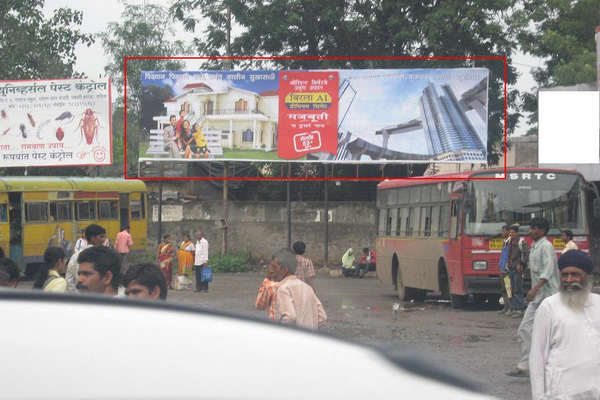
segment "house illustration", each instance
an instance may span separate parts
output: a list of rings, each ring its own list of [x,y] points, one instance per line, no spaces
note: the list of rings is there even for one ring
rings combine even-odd
[[[180,109],[187,112],[186,118],[192,126],[196,123],[201,123],[203,132],[209,132],[213,137],[217,137],[215,144],[223,149],[238,149],[271,151],[277,148],[278,96],[278,91],[265,91],[258,93],[233,87],[227,87],[222,91],[215,91],[208,85],[204,83],[190,83],[183,87],[184,92],[167,100],[163,103],[166,109],[165,115],[153,117],[157,123],[159,132],[169,124],[169,115],[175,115],[179,118]],[[220,132],[220,141],[218,138]]]

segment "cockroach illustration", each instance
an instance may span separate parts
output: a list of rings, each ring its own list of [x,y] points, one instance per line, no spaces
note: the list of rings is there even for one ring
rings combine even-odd
[[[27,137],[26,127],[25,124],[20,124],[20,128],[19,126],[21,133],[22,136],[25,140]]]
[[[60,141],[62,141],[64,137],[64,132],[60,126],[56,131],[56,138]]]
[[[0,113],[1,117],[6,120],[8,117],[8,116],[5,110],[1,110]]]
[[[43,138],[41,134],[44,127],[48,125],[51,121],[50,120],[46,120],[37,126],[36,135],[39,140],[42,140]]]
[[[82,117],[78,126],[75,131],[80,128],[81,132],[81,141],[85,137],[87,144],[92,144],[94,137],[98,142],[98,128],[101,127],[98,119],[95,112],[91,109],[87,109],[83,114],[82,112]]]
[[[73,118],[75,117],[69,111],[65,111],[67,112],[64,112],[55,119],[55,120],[60,121],[64,120],[68,118],[74,119]]]
[[[27,116],[29,120],[29,121],[34,128],[36,126],[35,121],[32,115],[28,113],[27,112]]]

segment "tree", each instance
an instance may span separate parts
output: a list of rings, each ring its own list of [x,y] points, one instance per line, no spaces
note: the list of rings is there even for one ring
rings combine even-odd
[[[80,31],[77,27],[81,25],[83,15],[81,11],[75,11],[68,8],[61,8],[56,10],[51,18],[45,20],[42,10],[45,0],[14,0],[0,2],[0,48],[2,52],[2,63],[0,63],[0,79],[46,79],[69,78],[74,77],[74,66],[76,61],[75,46],[80,43],[90,46],[93,42],[93,37]]]
[[[596,59],[594,35],[594,31],[600,19],[600,12],[597,0],[553,0],[549,1],[529,0],[523,0],[521,8],[515,12],[511,19],[511,26],[514,34],[524,52],[544,59],[544,66],[533,70],[533,76],[539,87],[567,86],[579,83],[590,83],[596,81]],[[523,111],[530,112],[528,122],[532,127],[527,134],[537,134],[537,89],[521,95],[521,107]]]
[[[125,3],[125,9],[121,15],[121,21],[108,23],[106,32],[98,34],[105,52],[112,59],[105,67],[105,71],[110,75],[117,88],[118,94],[116,111],[122,110],[125,102],[125,94],[124,57],[167,57],[180,56],[186,54],[188,50],[182,41],[170,41],[175,32],[168,11],[163,7],[152,4],[137,5]],[[131,168],[137,164],[140,137],[144,132],[140,131],[141,103],[142,94],[141,71],[178,70],[183,68],[184,63],[179,60],[159,59],[140,59],[127,61],[127,165]],[[122,155],[115,152],[114,159],[120,159]],[[120,134],[114,131],[114,139]],[[164,101],[167,97],[158,100]]]
[[[176,0],[171,9],[174,16],[183,23],[186,30],[193,31],[199,26],[202,30],[202,38],[196,38],[195,43],[200,54],[213,57],[224,56],[229,45],[233,56],[240,57],[257,56],[290,57],[295,59],[280,59],[267,62],[259,60],[236,60],[238,67],[245,68],[364,68],[467,67],[473,64],[468,60],[377,60],[373,59],[351,60],[346,57],[470,57],[508,57],[507,85],[516,83],[516,71],[510,64],[510,58],[516,47],[515,39],[506,33],[504,20],[515,6],[516,0],[488,0],[476,1],[454,0],[429,0],[416,2],[411,0],[380,0],[372,1],[350,0],[334,0],[326,2],[315,0],[274,0],[269,2],[236,0]],[[503,97],[504,65],[500,60],[477,60],[477,66],[490,68],[488,138],[489,163],[498,163],[503,143],[504,101]],[[241,32],[228,44],[226,30],[230,23]],[[513,132],[519,117],[518,113],[509,115],[507,127],[509,134]],[[299,57],[344,57],[337,60],[304,60]],[[514,107],[518,92],[512,90],[508,98],[510,107]],[[207,68],[216,68],[221,64],[217,59],[203,64]],[[224,10],[231,11],[231,23],[224,16]]]
[[[93,37],[80,31],[77,27],[82,24],[82,12],[64,8],[57,9],[51,18],[45,19],[43,13],[44,0],[13,0],[0,2],[0,47],[2,54],[2,61],[0,65],[0,79],[9,80],[57,79],[77,77],[81,75],[74,71],[74,66],[76,61],[75,48],[77,44],[89,45],[93,43]],[[33,167],[29,168],[0,168],[0,175],[24,175],[26,170],[28,175],[51,175],[58,176],[87,175],[87,168],[83,167],[42,167]]]

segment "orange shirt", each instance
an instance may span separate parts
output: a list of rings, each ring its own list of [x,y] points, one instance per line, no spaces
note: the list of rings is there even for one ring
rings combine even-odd
[[[115,250],[119,253],[129,253],[130,249],[130,248],[133,244],[133,242],[130,234],[125,229],[117,234],[116,239],[114,245]]]

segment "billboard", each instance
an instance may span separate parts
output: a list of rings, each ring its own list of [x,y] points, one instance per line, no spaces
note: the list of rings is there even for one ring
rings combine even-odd
[[[140,161],[174,160],[298,161],[348,163],[440,163],[487,163],[488,68],[459,68],[450,69],[309,70],[279,71],[142,71],[142,122],[150,135],[140,141]]]
[[[110,88],[109,80],[70,79],[64,80],[12,81],[0,82],[0,167],[47,166],[106,165],[112,164],[112,150]]]

